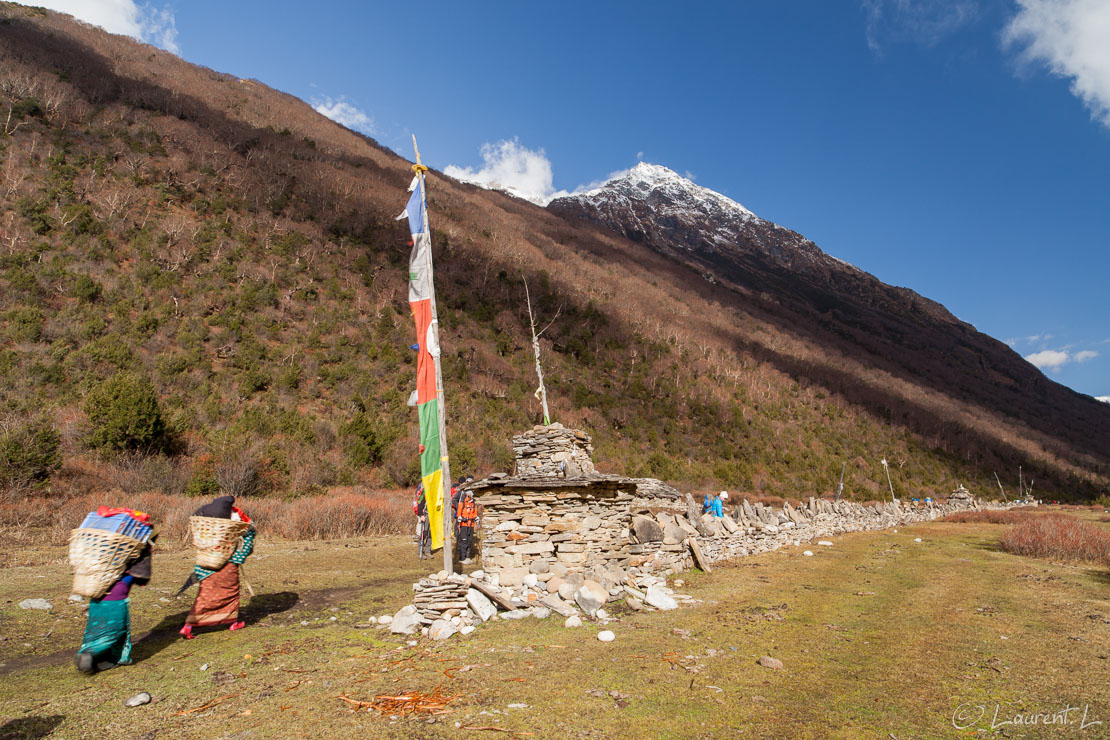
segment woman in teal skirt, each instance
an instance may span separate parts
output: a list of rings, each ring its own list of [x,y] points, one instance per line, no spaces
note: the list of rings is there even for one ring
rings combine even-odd
[[[152,540],[103,597],[90,600],[85,633],[77,658],[77,668],[84,673],[92,673],[131,663],[131,653],[132,645],[130,636],[129,595],[131,587],[145,585],[151,577],[151,549]]]

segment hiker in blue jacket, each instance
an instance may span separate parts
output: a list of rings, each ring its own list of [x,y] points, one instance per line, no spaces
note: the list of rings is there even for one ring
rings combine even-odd
[[[728,499],[728,495],[726,491],[721,491],[718,497],[712,501],[709,512],[712,516],[720,518],[724,516],[723,503]]]

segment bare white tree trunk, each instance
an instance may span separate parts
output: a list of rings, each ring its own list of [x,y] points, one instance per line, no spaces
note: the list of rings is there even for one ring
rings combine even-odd
[[[561,306],[549,324],[537,333],[536,328],[536,319],[531,305],[530,294],[526,278],[522,276],[526,292],[526,299],[532,337],[532,345],[534,353],[536,372],[539,384],[535,395],[541,402],[544,422],[545,426],[551,424],[540,355],[539,337],[551,326],[558,317],[561,311]]]

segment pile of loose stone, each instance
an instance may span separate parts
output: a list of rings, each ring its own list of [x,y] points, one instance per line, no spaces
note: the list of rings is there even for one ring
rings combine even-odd
[[[612,620],[604,605],[622,598],[634,610],[670,610],[696,601],[669,588],[664,577],[651,573],[649,569],[633,568],[627,571],[617,567],[584,573],[568,571],[565,566],[538,560],[527,574],[519,585],[501,585],[499,574],[476,571],[468,575],[439,572],[420,579],[414,586],[413,603],[404,607],[392,617],[378,620],[395,634],[414,634],[418,631],[432,639],[443,640],[457,633],[467,635],[484,622],[501,619],[548,618],[555,614],[563,618],[567,627],[581,627],[584,617],[602,624]]]

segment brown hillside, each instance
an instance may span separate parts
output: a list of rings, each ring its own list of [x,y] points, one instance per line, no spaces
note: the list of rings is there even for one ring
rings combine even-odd
[[[198,492],[254,475],[265,489],[297,494],[338,484],[411,484],[416,472],[415,418],[404,402],[414,382],[411,323],[406,302],[407,230],[393,219],[405,202],[409,164],[368,139],[322,118],[303,102],[263,86],[186,63],[172,55],[38,9],[0,3],[0,400],[9,489],[23,491],[34,484],[74,492],[107,485]],[[520,278],[527,275],[543,317],[563,311],[543,342],[553,417],[592,431],[603,469],[794,496],[829,490],[846,460],[848,492],[869,499],[886,488],[879,458],[887,457],[898,495],[945,493],[958,480],[992,491],[995,470],[1014,488],[1018,464],[1043,496],[1092,496],[1110,483],[1110,409],[1099,415],[1050,380],[1002,397],[990,390],[1009,381],[986,366],[978,383],[906,371],[910,363],[883,356],[897,342],[888,337],[863,354],[868,324],[804,312],[785,298],[717,285],[641,244],[518,200],[431,174],[429,183],[454,471],[480,474],[506,466],[510,433],[538,421]],[[165,430],[114,444],[97,429],[97,403],[121,372],[154,386]],[[13,474],[30,439],[48,446],[51,428],[60,435],[61,465],[42,461],[38,476]],[[944,351],[963,352],[962,328],[941,342]],[[928,343],[911,351],[922,357],[937,350]],[[1032,393],[1036,406],[1012,402]]]

